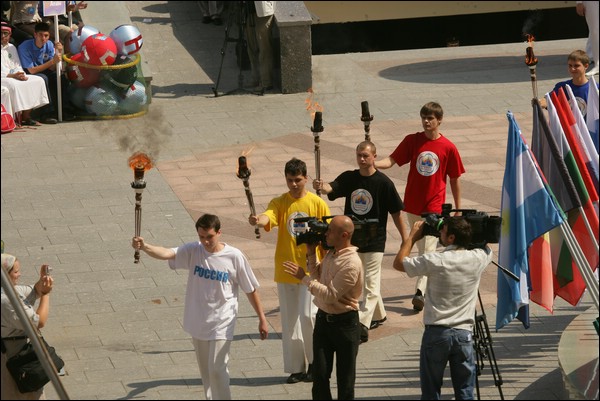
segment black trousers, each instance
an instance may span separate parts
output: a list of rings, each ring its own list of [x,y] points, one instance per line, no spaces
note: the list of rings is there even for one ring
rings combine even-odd
[[[342,314],[334,315],[328,314],[319,309],[317,313],[313,337],[313,348],[314,358],[312,367],[313,379],[312,395],[314,400],[332,400],[330,381],[335,356],[337,378],[338,400],[353,400],[356,374],[356,363],[360,340],[360,325],[358,311],[350,311]]]

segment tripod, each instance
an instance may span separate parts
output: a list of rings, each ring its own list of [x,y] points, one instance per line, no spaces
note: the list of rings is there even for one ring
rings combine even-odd
[[[501,386],[503,382],[501,375],[499,371],[496,359],[492,345],[492,339],[483,306],[483,303],[480,294],[478,290],[478,297],[481,310],[481,314],[477,314],[477,310],[475,313],[475,326],[473,336],[473,345],[476,355],[476,383],[477,399],[480,400],[479,377],[484,366],[484,361],[487,357],[491,369],[495,384],[498,388],[500,399],[504,401],[504,398]]]
[[[239,1],[230,10],[227,23],[225,27],[225,37],[223,45],[220,52],[221,56],[221,62],[217,80],[215,85],[212,89],[215,97],[238,93],[248,93],[258,95],[264,95],[264,89],[257,91],[248,90],[244,88],[243,66],[242,57],[247,50],[246,33],[246,22],[248,17],[248,7],[245,1]],[[219,93],[218,88],[220,83],[227,46],[229,42],[235,42],[239,67],[238,80],[238,87],[225,93]],[[238,33],[237,37],[230,37],[229,33],[234,19],[238,28]]]

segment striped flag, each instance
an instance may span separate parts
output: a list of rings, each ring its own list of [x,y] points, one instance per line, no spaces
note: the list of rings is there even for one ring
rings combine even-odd
[[[545,180],[538,170],[538,166],[521,133],[512,113],[508,111],[507,115],[509,123],[506,160],[501,204],[502,232],[499,247],[498,263],[521,279],[520,283],[505,275],[499,268],[497,285],[498,300],[496,320],[496,330],[500,329],[516,317],[523,322],[525,327],[529,327],[529,315],[528,311],[529,297],[529,268],[528,247],[537,238],[563,222],[563,217],[553,200]]]
[[[550,96],[554,105],[564,132],[574,157],[589,196],[592,202],[598,202],[598,192],[591,176],[588,170],[584,152],[581,148],[575,134],[574,129],[576,129],[576,123],[567,100],[565,93],[562,88],[559,88],[558,93],[552,92]]]
[[[596,150],[586,123],[585,119],[580,110],[572,90],[570,86],[566,84],[565,88],[570,108],[575,121],[575,126],[572,128],[576,139],[582,152],[587,170],[591,178],[597,193],[600,193],[599,162],[599,155]]]
[[[599,151],[599,117],[600,113],[599,108],[600,105],[598,85],[595,80],[594,76],[591,76],[589,82],[588,97],[587,102],[586,123],[594,144],[597,153]]]
[[[549,122],[546,121],[538,102],[534,106],[534,128],[532,136],[532,151],[562,210],[568,213],[568,222],[591,267],[597,266],[598,254],[585,226],[584,216],[581,212],[584,208],[594,211],[592,206],[576,162],[563,131],[556,108],[548,93],[546,97],[548,109]],[[575,306],[583,294],[585,282],[559,229],[555,229],[545,236],[534,241],[529,253],[536,259],[536,263],[531,265],[532,290],[530,294],[531,300],[552,311],[554,297],[559,296]],[[549,288],[543,278],[548,276],[550,271],[554,279],[554,288]]]

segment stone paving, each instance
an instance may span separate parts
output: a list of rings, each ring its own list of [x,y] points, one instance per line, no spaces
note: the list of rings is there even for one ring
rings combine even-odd
[[[65,360],[67,374],[61,379],[71,399],[205,399],[189,335],[181,329],[186,275],[166,268],[166,264],[142,254],[140,264],[134,264],[130,241],[134,231],[134,193],[130,186],[133,177],[126,160],[135,151],[145,151],[155,158],[155,167],[146,173],[147,186],[142,197],[142,235],[151,243],[172,246],[197,239],[193,223],[203,213],[215,213],[223,219],[223,240],[245,251],[261,283],[260,295],[272,330],[266,342],[258,338],[257,321],[245,297],[241,298],[240,313],[231,352],[232,393],[235,399],[310,399],[310,383],[286,384],[282,366],[279,313],[272,268],[275,234],[263,232],[258,241],[247,221],[249,210],[242,181],[236,177],[237,157],[246,153],[252,170],[250,185],[258,212],[264,209],[271,198],[286,191],[282,165],[293,156],[305,160],[314,175],[314,141],[307,99],[323,106],[323,131],[320,144],[322,178],[331,179],[344,170],[355,168],[354,148],[364,137],[360,102],[367,100],[374,118],[370,134],[382,158],[391,152],[404,135],[420,130],[419,108],[429,100],[439,101],[446,111],[441,130],[459,147],[467,172],[463,177],[463,206],[498,215],[505,159],[508,110],[513,111],[526,138],[530,138],[532,88],[524,61],[525,43],[371,53],[313,56],[313,93],[214,96],[212,89],[219,73],[225,28],[200,23],[201,16],[196,2],[139,1],[91,3],[83,17],[87,24],[98,27],[116,18],[109,13],[125,3],[130,19],[144,35],[143,57],[152,72],[152,104],[148,115],[130,120],[76,121],[1,136],[1,223],[6,249],[23,260],[23,282],[32,282],[41,263],[53,265],[55,281],[50,319],[43,333]],[[497,369],[485,359],[479,382],[482,399],[563,399],[564,395],[557,357],[559,338],[571,320],[591,306],[587,298],[575,308],[558,299],[553,314],[532,304],[532,327],[526,330],[516,321],[495,332],[496,268],[490,265],[484,274],[480,288],[483,309],[490,327]],[[422,328],[421,315],[413,312],[411,302],[415,281],[390,267],[399,246],[399,236],[390,225],[381,285],[389,320],[374,331],[359,352],[356,397],[360,399],[414,399],[419,397],[418,356]],[[585,38],[536,43],[540,94],[551,89],[557,80],[566,78],[566,54],[585,45]],[[231,44],[224,54],[221,89],[235,89],[239,73]],[[403,196],[407,167],[386,170]],[[444,399],[452,399],[449,377],[445,382]],[[342,212],[342,202],[330,202],[333,214]],[[57,399],[55,389],[48,385],[47,398]]]

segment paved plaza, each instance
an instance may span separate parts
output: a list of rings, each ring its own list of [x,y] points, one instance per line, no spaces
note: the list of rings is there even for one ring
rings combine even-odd
[[[193,223],[203,212],[221,216],[224,241],[245,251],[261,283],[260,294],[270,326],[269,339],[259,340],[258,321],[243,295],[230,364],[233,399],[310,399],[310,383],[286,384],[281,345],[279,311],[272,264],[277,234],[264,232],[258,241],[247,221],[249,208],[242,180],[236,177],[238,156],[246,154],[253,172],[249,181],[258,213],[264,209],[271,198],[287,191],[282,167],[292,156],[305,160],[314,179],[314,148],[310,104],[322,105],[324,130],[320,137],[321,177],[330,181],[342,171],[355,168],[354,146],[364,139],[360,102],[368,100],[372,116],[371,139],[377,145],[379,157],[387,157],[405,135],[421,130],[419,110],[427,101],[438,101],[445,110],[441,131],[459,147],[467,173],[461,178],[463,206],[499,215],[508,126],[506,112],[513,111],[525,137],[530,139],[532,84],[524,61],[526,42],[481,46],[313,56],[313,86],[301,94],[237,94],[215,97],[212,91],[223,61],[221,90],[236,89],[239,72],[231,43],[221,57],[225,27],[202,24],[198,2],[134,1],[93,3],[82,14],[85,23],[109,32],[119,17],[110,13],[123,6],[144,37],[143,59],[152,75],[152,103],[147,115],[133,119],[76,121],[1,136],[1,232],[7,251],[21,258],[24,284],[33,281],[42,262],[54,266],[55,288],[52,294],[50,318],[42,332],[66,362],[62,383],[71,399],[205,399],[190,336],[181,329],[187,272],[177,272],[142,253],[139,265],[133,263],[134,206],[133,175],[126,160],[140,150],[153,156],[156,165],[144,175],[147,183],[142,200],[142,236],[150,243],[173,247],[197,239]],[[485,359],[479,382],[481,399],[565,399],[557,354],[560,336],[569,323],[592,305],[587,296],[576,308],[557,298],[554,313],[531,304],[531,328],[526,331],[517,320],[495,332],[497,267],[489,265],[481,281],[479,313],[487,315],[495,358]],[[390,221],[382,278],[382,291],[388,316],[384,325],[370,332],[370,340],[359,347],[356,398],[361,399],[415,399],[420,396],[418,363],[423,317],[411,309],[415,281],[391,267],[400,245],[399,235]],[[539,61],[537,75],[540,95],[553,88],[555,81],[567,79],[566,54],[585,45],[586,38],[545,42],[542,37],[534,49]],[[386,169],[403,197],[408,167]],[[443,399],[453,399],[449,377],[444,381]],[[343,212],[343,201],[328,202],[335,215]],[[59,399],[53,386],[46,386],[48,399]]]

